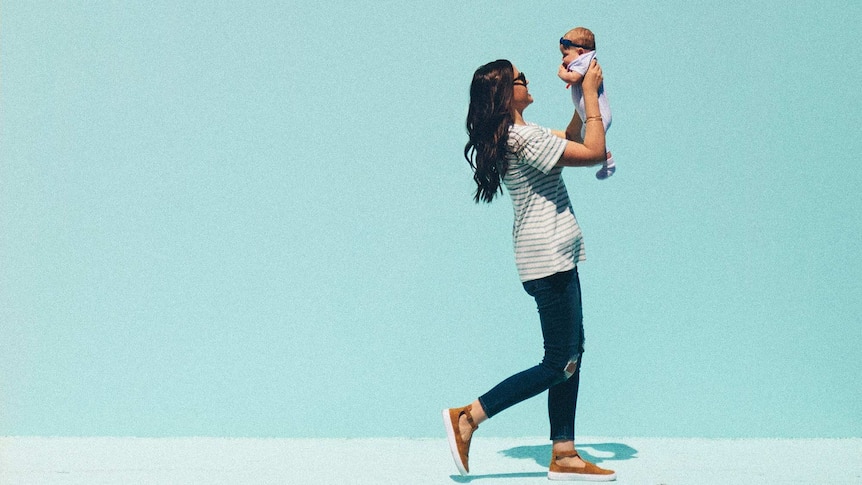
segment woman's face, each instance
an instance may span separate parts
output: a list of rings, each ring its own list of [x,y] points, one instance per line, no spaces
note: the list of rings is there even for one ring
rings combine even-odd
[[[522,112],[527,106],[533,102],[533,98],[529,92],[528,87],[529,83],[524,75],[518,69],[513,66],[514,76],[513,86],[512,107],[517,111]]]

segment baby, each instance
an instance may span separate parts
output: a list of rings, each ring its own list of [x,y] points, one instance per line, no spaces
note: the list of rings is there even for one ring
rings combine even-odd
[[[586,116],[581,82],[590,65],[591,61],[595,56],[595,42],[594,35],[590,30],[583,27],[577,27],[566,33],[560,40],[560,50],[563,56],[563,61],[558,72],[559,77],[568,83],[572,90],[572,96],[576,111],[583,122],[585,122]],[[610,108],[602,84],[599,88],[599,105],[605,132],[609,129],[612,120]],[[611,153],[607,151],[607,159],[604,165],[596,174],[597,179],[603,180],[611,176],[615,171],[615,165]]]

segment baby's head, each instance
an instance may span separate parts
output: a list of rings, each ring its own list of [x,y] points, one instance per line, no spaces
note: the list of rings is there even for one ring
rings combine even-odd
[[[579,56],[586,52],[595,50],[595,40],[593,32],[586,28],[582,27],[576,27],[565,34],[560,40],[560,50],[563,56],[563,63],[568,64]]]

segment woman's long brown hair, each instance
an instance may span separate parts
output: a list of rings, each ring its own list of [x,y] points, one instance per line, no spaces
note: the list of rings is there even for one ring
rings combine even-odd
[[[509,127],[512,125],[511,101],[513,92],[514,70],[510,60],[498,60],[482,66],[475,71],[470,89],[470,101],[466,124],[469,139],[464,150],[464,155],[474,172],[473,178],[477,185],[474,202],[491,202],[498,192],[502,192],[501,182],[508,168],[506,156]]]

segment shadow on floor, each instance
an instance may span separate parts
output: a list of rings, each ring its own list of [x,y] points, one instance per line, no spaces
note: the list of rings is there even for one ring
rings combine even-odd
[[[488,479],[501,479],[524,478],[542,478],[547,477],[547,472],[523,472],[521,473],[504,473],[496,474],[474,475],[463,476],[457,475],[450,475],[450,478],[457,483],[469,483],[475,480]]]
[[[637,450],[625,444],[619,443],[580,443],[576,446],[579,453],[584,460],[599,464],[608,461],[619,461],[637,458],[636,454]],[[546,445],[528,446],[520,446],[500,451],[500,453],[509,458],[526,459],[533,459],[539,466],[548,467],[550,462],[552,447],[551,443]]]

